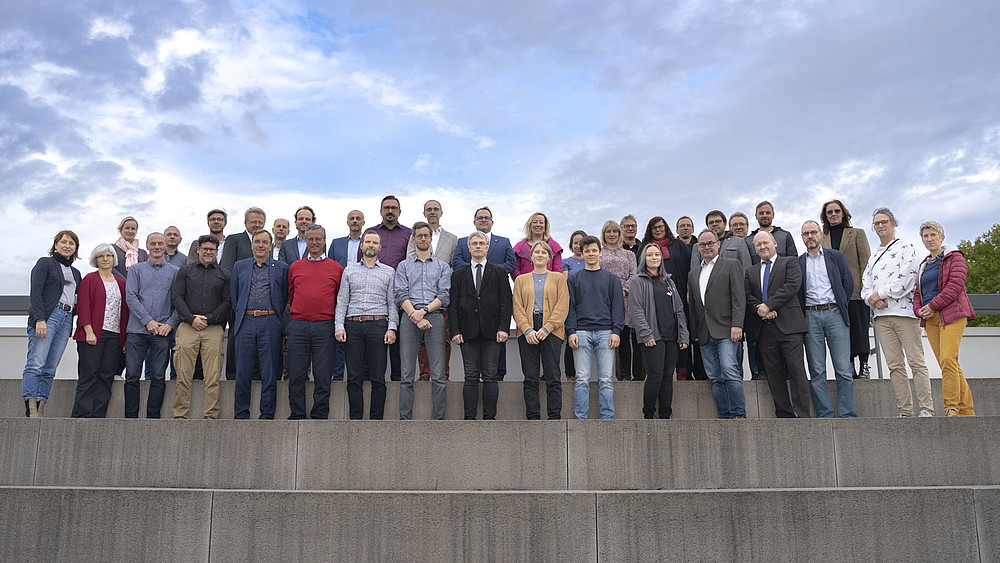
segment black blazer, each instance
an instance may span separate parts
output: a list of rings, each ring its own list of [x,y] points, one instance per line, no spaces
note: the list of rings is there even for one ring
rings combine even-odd
[[[837,307],[846,325],[850,326],[850,321],[848,313],[848,303],[854,291],[854,282],[852,273],[844,255],[837,250],[824,248],[823,252],[824,260]],[[799,263],[803,278],[799,293],[799,302],[804,312],[806,304],[806,287],[807,261],[808,251],[799,256]]]
[[[797,256],[775,256],[769,279],[768,299],[765,303],[768,308],[777,312],[777,316],[774,322],[781,333],[785,334],[806,333],[808,330],[804,315],[798,299],[798,294],[802,281],[802,275]],[[760,332],[762,320],[756,312],[757,306],[762,303],[761,275],[762,261],[748,268],[745,277],[746,305],[748,313],[748,330],[750,338],[756,339]]]
[[[246,231],[226,237],[226,241],[223,250],[223,255],[219,263],[225,270],[231,272],[234,266],[237,261],[252,257],[252,247],[250,238]]]
[[[47,320],[57,307],[63,292],[64,277],[61,265],[51,255],[39,259],[31,270],[28,317],[28,327],[33,328],[37,320]],[[82,279],[81,274],[77,268],[70,266],[76,285],[77,293]]]
[[[473,265],[462,266],[452,273],[450,300],[448,308],[450,338],[460,333],[467,342],[480,335],[488,339],[495,339],[498,331],[509,332],[512,313],[512,294],[506,270],[502,267],[487,262],[483,269],[482,291],[477,294],[473,277]]]

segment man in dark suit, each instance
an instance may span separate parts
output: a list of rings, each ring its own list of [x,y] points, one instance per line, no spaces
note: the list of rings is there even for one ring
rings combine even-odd
[[[688,277],[688,289],[691,313],[688,321],[691,333],[699,344],[706,375],[712,383],[712,391],[721,418],[746,418],[745,398],[738,356],[742,338],[745,306],[744,275],[742,265],[736,260],[718,257],[720,245],[716,233],[707,229],[699,233],[698,244],[702,259],[690,270]]]
[[[303,206],[295,211],[295,224],[297,233],[296,237],[282,241],[277,259],[289,265],[294,262],[304,257],[307,253],[305,239],[306,228],[311,224],[315,223],[316,217],[312,208],[308,206]]]
[[[802,281],[801,269],[795,256],[777,256],[777,244],[770,232],[762,231],[753,237],[755,249],[761,261],[747,270],[745,281],[747,307],[751,309],[749,334],[756,339],[769,388],[773,397],[777,417],[789,417],[810,418],[810,388],[803,361],[803,336],[808,329],[797,297]],[[786,378],[791,387],[786,387]]]
[[[350,233],[346,236],[334,239],[329,246],[328,257],[338,262],[344,270],[350,265],[358,262],[358,253],[361,246],[361,237],[365,223],[364,214],[358,210],[351,210],[347,217],[347,225]],[[344,371],[346,363],[345,348],[343,343],[337,341],[335,351],[332,380],[337,381],[344,381]],[[368,362],[363,362],[366,367]]]
[[[276,401],[276,381],[282,342],[283,325],[281,316],[287,302],[288,292],[288,265],[283,262],[273,259],[269,251],[272,241],[271,232],[260,230],[254,234],[252,242],[253,257],[236,262],[231,275],[231,297],[234,302],[234,319],[230,338],[235,342],[236,356],[235,419],[249,419],[252,374],[255,363],[259,366],[261,384],[260,403],[260,419],[273,419]]]
[[[512,309],[512,296],[506,270],[487,261],[490,240],[485,233],[478,231],[466,238],[471,264],[456,269],[452,275],[449,309],[449,335],[453,343],[461,346],[465,375],[463,391],[465,420],[473,420],[477,418],[480,379],[482,379],[483,420],[495,420],[498,396],[497,367],[500,344],[508,339]]]
[[[224,246],[220,265],[230,273],[236,261],[252,257],[251,240],[251,233],[264,229],[266,222],[266,214],[260,207],[251,207],[246,210],[244,218],[245,232],[228,236]],[[236,372],[235,343],[234,339],[230,335],[227,345],[226,380],[234,380]],[[230,317],[229,322],[230,328],[234,322],[234,318]]]
[[[494,222],[490,208],[485,206],[476,210],[474,217],[474,224],[477,231],[486,234],[489,239],[489,247],[486,259],[488,263],[500,266],[510,275],[516,268],[516,258],[508,238],[492,234],[491,232]],[[470,264],[471,258],[468,243],[468,237],[462,237],[458,241],[451,263],[453,271]],[[503,342],[499,348],[499,355],[497,371],[497,377],[500,382],[504,379],[506,372],[506,346]]]
[[[853,376],[851,369],[850,323],[848,305],[854,289],[854,279],[845,256],[840,251],[821,248],[823,234],[818,222],[810,220],[803,223],[800,233],[808,251],[799,256],[799,264],[804,277],[798,294],[799,302],[805,314],[808,330],[804,340],[817,417],[824,418],[834,417],[834,412],[827,384],[826,367],[826,347],[829,347],[837,383],[837,414],[841,417],[856,417]]]

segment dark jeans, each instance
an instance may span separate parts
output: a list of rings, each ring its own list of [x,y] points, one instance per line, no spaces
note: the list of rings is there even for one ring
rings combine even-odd
[[[863,363],[867,363],[871,348],[871,344],[869,338],[869,332],[871,315],[870,310],[865,301],[861,300],[853,300],[848,302],[848,313],[850,324],[850,352],[852,358],[856,356],[860,358]]]
[[[140,386],[139,381],[142,374],[143,360],[147,358],[145,369],[145,376],[150,382],[147,404],[147,418],[159,418],[165,390],[164,378],[169,356],[170,336],[156,336],[149,333],[128,333],[126,337],[126,372],[124,389],[125,399],[125,418],[138,418],[140,399]]]
[[[544,374],[546,386],[546,395],[547,415],[548,419],[561,419],[562,389],[559,376],[559,355],[564,340],[552,335],[550,335],[536,345],[529,344],[524,335],[518,338],[522,371],[524,375],[523,390],[527,420],[540,420],[539,378],[540,370]],[[535,326],[536,330],[541,327],[541,315],[535,315]]]
[[[648,347],[642,344],[642,351],[646,369],[646,377],[643,392],[643,414],[646,419],[653,419],[657,412],[657,403],[659,403],[659,419],[669,419],[672,414],[672,392],[673,374],[679,353],[678,343],[672,340],[668,341],[660,340],[652,347]]]
[[[333,381],[343,381],[346,362],[346,356],[344,347],[344,343],[335,342],[335,355],[333,367],[333,373],[332,377]]]
[[[633,376],[632,371],[633,347],[634,338],[632,336],[633,332],[632,328],[626,325],[622,329],[620,336],[620,343],[618,349],[619,371],[617,380],[631,380]]]
[[[250,403],[254,365],[259,366],[261,384],[260,393],[260,420],[273,419],[276,405],[276,379],[278,374],[281,353],[282,327],[280,316],[274,314],[263,316],[247,316],[242,320],[240,331],[233,339],[236,343],[236,380],[234,398],[234,419],[248,419],[250,414]]]
[[[568,382],[571,378],[575,378],[575,365],[573,357],[573,350],[567,343],[565,346],[564,357],[565,377]]]
[[[313,404],[310,414],[311,418],[328,419],[330,390],[334,349],[333,344],[334,320],[313,321],[293,320],[288,323],[287,332],[288,365],[289,381],[288,387],[290,412],[289,419],[298,420],[306,418],[306,407],[305,388],[311,362],[314,380]]]
[[[120,367],[122,352],[119,333],[104,330],[94,346],[84,342],[77,342],[78,352],[78,381],[72,413],[72,418],[105,418],[111,394],[113,380]]]
[[[497,381],[503,381],[507,372],[506,365],[506,342],[498,344],[497,373]]]
[[[494,420],[496,416],[496,411],[499,389],[497,381],[497,369],[500,347],[495,338],[488,338],[481,335],[473,339],[465,341],[461,346],[465,377],[465,382],[463,388],[464,416],[465,420],[475,420],[477,416],[479,399],[479,383],[482,379],[483,420]]]
[[[371,382],[371,397],[368,417],[373,420],[383,419],[386,390],[385,379],[387,345],[383,342],[388,328],[388,320],[364,321],[356,321],[346,320],[344,326],[347,337],[345,349],[347,368],[347,388],[349,403],[349,417],[353,420],[362,419],[364,410],[363,383],[366,366],[364,364],[366,357],[368,361],[369,378]]]

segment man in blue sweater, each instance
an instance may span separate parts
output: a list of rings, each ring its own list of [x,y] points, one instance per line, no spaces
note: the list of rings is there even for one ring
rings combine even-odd
[[[570,308],[566,323],[566,331],[569,345],[572,349],[576,373],[574,393],[574,413],[578,419],[587,419],[589,409],[589,386],[592,361],[596,358],[599,384],[599,419],[614,419],[613,386],[614,349],[619,346],[621,332],[624,326],[624,297],[621,285],[617,276],[600,268],[601,244],[595,236],[587,236],[580,241],[585,267],[568,279],[570,298]]]

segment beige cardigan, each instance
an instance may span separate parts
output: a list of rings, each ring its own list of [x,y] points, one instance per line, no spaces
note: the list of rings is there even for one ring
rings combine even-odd
[[[543,327],[552,335],[565,340],[565,331],[564,324],[568,315],[570,298],[565,274],[549,271],[544,286],[543,311]],[[517,328],[517,336],[521,336],[529,329],[533,328],[533,308],[535,299],[532,274],[526,273],[517,277],[514,284],[513,293],[513,315]]]

